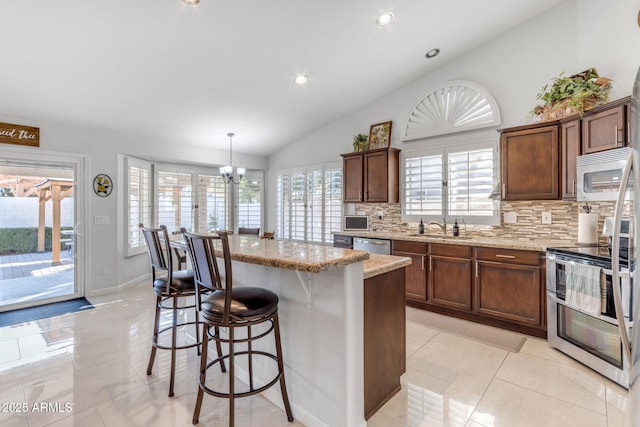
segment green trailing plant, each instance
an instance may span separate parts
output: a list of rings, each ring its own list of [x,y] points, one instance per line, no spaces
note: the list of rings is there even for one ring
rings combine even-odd
[[[537,105],[531,112],[531,116],[538,116],[543,115],[544,118],[560,118],[564,115],[579,113],[581,115],[590,108],[607,102],[611,86],[610,79],[599,76],[595,68],[590,68],[582,72],[569,76],[565,76],[563,71],[559,76],[554,78],[550,84],[545,85],[537,95],[538,100],[543,101],[543,105]],[[554,117],[554,111],[557,116],[559,117]]]
[[[363,151],[366,149],[368,142],[368,135],[360,133],[356,135],[355,135],[353,139],[353,147],[354,151]]]

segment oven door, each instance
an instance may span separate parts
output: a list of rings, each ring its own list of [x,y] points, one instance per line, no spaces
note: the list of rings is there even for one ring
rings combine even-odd
[[[615,319],[602,316],[592,316],[569,307],[552,292],[547,292],[548,340],[550,345],[628,389],[628,362],[622,351],[622,344]]]

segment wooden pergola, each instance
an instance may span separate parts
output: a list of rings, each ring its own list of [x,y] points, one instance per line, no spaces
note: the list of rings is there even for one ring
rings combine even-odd
[[[34,193],[38,195],[39,199],[38,241],[38,252],[45,251],[45,206],[47,201],[52,200],[52,264],[60,264],[60,253],[61,233],[60,224],[61,216],[60,201],[73,194],[74,187],[72,179],[47,179],[36,184],[23,194],[24,197]]]

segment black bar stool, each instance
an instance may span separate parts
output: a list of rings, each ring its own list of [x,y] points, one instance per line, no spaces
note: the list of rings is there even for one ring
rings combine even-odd
[[[198,299],[202,319],[207,326],[203,329],[199,387],[193,418],[193,425],[198,423],[204,393],[218,397],[229,399],[229,426],[234,427],[234,399],[258,394],[279,382],[288,421],[292,422],[293,418],[286,388],[278,316],[278,296],[269,290],[257,287],[243,287],[233,288],[231,260],[227,233],[222,232],[214,236],[210,235],[204,236],[188,233],[184,234],[188,252],[193,264],[197,289],[206,288],[211,292]],[[274,378],[263,385],[256,386],[254,379],[253,364],[254,357],[261,357],[273,360],[277,365],[277,373]],[[229,392],[215,390],[207,386],[207,370],[218,363],[222,372],[226,372],[225,359],[228,363]],[[234,383],[235,356],[247,355],[249,380],[248,391],[236,391]],[[253,349],[252,343],[270,334],[274,333],[276,354]],[[218,357],[208,362],[207,349],[209,340],[215,340]],[[216,256],[216,245],[218,256],[222,256],[224,263],[224,287]],[[252,336],[252,327],[267,322],[268,329]],[[246,328],[246,338],[237,337],[235,328]],[[235,351],[234,346],[240,343],[246,344],[246,350]],[[221,336],[219,328],[228,328],[228,338]],[[222,342],[228,346],[228,355],[222,352]]]
[[[169,236],[166,226],[162,225],[157,229],[147,228],[141,223],[139,226],[147,244],[152,270],[153,289],[156,295],[156,304],[152,348],[147,370],[147,375],[151,375],[157,349],[171,350],[171,368],[169,394],[171,398],[174,394],[175,371],[176,357],[176,350],[191,348],[200,345],[199,317],[196,303],[191,304],[179,305],[178,297],[196,297],[196,290],[193,271],[187,270],[180,270],[174,271]],[[177,344],[177,328],[192,324],[195,325],[195,343],[189,343]],[[178,310],[192,309],[195,311],[195,321],[187,321],[178,323]],[[162,310],[172,310],[172,325],[159,329]],[[171,332],[171,346],[159,344],[159,336],[165,332]],[[164,272],[162,276],[157,275],[157,271]],[[171,305],[166,304],[171,300]]]

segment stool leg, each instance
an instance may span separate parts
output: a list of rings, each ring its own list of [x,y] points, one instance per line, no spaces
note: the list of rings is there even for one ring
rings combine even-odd
[[[195,336],[197,341],[199,344],[197,347],[197,354],[200,355],[202,350],[199,329],[199,323],[200,325],[199,316],[199,312],[198,305],[199,304],[195,303],[195,326],[196,332]],[[197,298],[197,295],[196,297],[193,298]]]
[[[206,370],[208,347],[208,335],[207,326],[203,327],[202,341],[202,351],[200,361],[200,371],[199,380],[198,391],[194,413],[192,420],[192,424],[198,424],[199,420],[199,416],[202,404],[203,396],[204,392],[204,388],[206,384]]]
[[[252,345],[252,341],[251,328],[250,324],[247,328],[247,343],[248,359],[249,381],[249,390],[252,391],[254,390],[253,372]]]
[[[234,368],[235,364],[234,355],[234,327],[229,327],[229,390],[229,427],[234,427],[234,422],[235,402],[234,398],[235,388],[235,381]]]
[[[156,299],[156,304],[154,325],[152,342],[152,346],[151,353],[147,369],[147,375],[151,375],[154,362],[156,354],[158,339],[159,322],[160,316],[160,311],[161,297],[158,296]]]
[[[280,374],[280,386],[284,404],[287,416],[287,419],[290,423],[294,420],[291,409],[287,391],[285,381],[284,365],[283,361],[281,343],[278,314],[276,313],[273,318],[274,331],[277,357],[278,363],[278,367]]]
[[[169,397],[174,397],[174,389],[175,369],[176,359],[175,361],[176,353],[176,343],[177,339],[176,335],[177,329],[177,301],[178,297],[172,297],[173,302],[172,315],[172,333],[171,356],[171,367],[170,382]]]
[[[216,347],[218,355],[218,359],[222,357],[222,349],[221,344],[219,338],[220,336],[220,331],[218,326],[214,326],[214,331],[215,335],[218,339],[216,339]],[[226,370],[225,364],[223,359],[220,359],[220,363],[221,371],[225,374]]]

